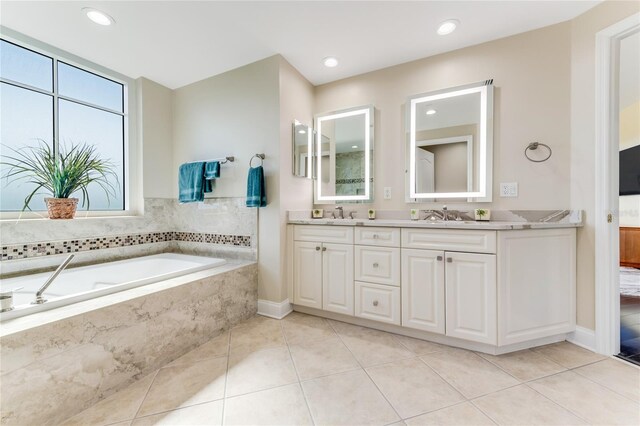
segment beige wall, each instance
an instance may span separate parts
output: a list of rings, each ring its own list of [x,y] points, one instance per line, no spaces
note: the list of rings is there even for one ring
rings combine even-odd
[[[143,198],[173,198],[177,184],[172,172],[173,168],[172,149],[172,132],[173,128],[172,113],[172,101],[173,91],[146,78],[137,79],[138,100],[139,140],[142,141],[143,173]]]
[[[497,209],[523,209],[568,208],[570,197],[569,171],[570,165],[570,23],[562,23],[557,25],[361,75],[317,87],[315,111],[322,112],[371,103],[376,107],[375,196],[373,207],[379,209],[409,209],[411,205],[405,204],[405,165],[404,106],[408,96],[444,88],[493,78],[495,87],[494,174],[494,201],[490,206]],[[533,163],[526,160],[523,154],[524,149],[531,140],[549,144],[553,149],[553,157],[545,163]],[[519,182],[519,198],[498,198],[499,182]],[[383,200],[383,187],[392,187],[392,200]],[[456,201],[451,200],[446,203],[455,207]]]
[[[635,146],[640,145],[640,102],[636,102],[620,111],[620,118],[619,116],[620,124],[619,132],[620,144],[620,150],[626,149]]]
[[[222,166],[221,173],[212,197],[244,197],[246,193],[246,184],[250,157],[257,153],[263,153],[267,156],[264,162],[268,206],[258,210],[258,226],[259,298],[280,301],[282,282],[279,253],[281,248],[280,225],[280,196],[281,154],[280,149],[279,78],[280,56],[274,56],[175,90],[173,100],[173,166],[170,171],[172,181],[177,183],[177,172],[179,165],[185,162],[211,159],[234,155],[237,161]],[[172,196],[177,197],[177,188]]]
[[[571,175],[570,179],[571,191],[571,208],[585,210],[585,226],[578,231],[577,246],[578,269],[577,274],[577,324],[591,329],[595,328],[595,238],[594,217],[597,206],[595,204],[595,127],[595,36],[597,32],[629,16],[640,11],[640,2],[628,2],[606,1],[571,21]]]

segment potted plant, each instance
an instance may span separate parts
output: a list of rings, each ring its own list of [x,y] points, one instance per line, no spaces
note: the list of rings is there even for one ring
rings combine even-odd
[[[376,213],[375,209],[369,209],[368,212],[368,216],[369,220],[374,220],[376,215]]]
[[[490,210],[486,209],[475,209],[474,212],[476,221],[486,221],[490,220]]]
[[[70,197],[75,193],[80,193],[82,197],[82,205],[89,209],[90,203],[88,188],[89,184],[95,184],[105,192],[108,202],[110,197],[116,195],[116,188],[113,184],[111,178],[118,182],[114,164],[108,160],[101,159],[95,146],[87,144],[75,145],[68,149],[61,145],[57,154],[52,147],[43,140],[39,140],[39,144],[17,149],[6,147],[11,151],[10,155],[3,154],[1,165],[9,166],[3,177],[10,183],[22,180],[36,185],[35,189],[26,196],[22,210],[30,209],[29,205],[36,194],[40,194],[43,189],[53,195],[44,199],[47,206],[50,219],[70,219],[74,217],[79,199]]]

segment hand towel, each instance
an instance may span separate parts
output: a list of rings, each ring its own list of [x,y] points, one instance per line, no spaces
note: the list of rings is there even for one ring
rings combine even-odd
[[[246,207],[264,207],[267,205],[265,185],[263,166],[254,167],[249,169],[247,187],[247,192]]]
[[[220,164],[217,160],[213,162],[207,162],[204,169],[204,176],[205,182],[204,193],[211,193],[213,190],[213,179],[216,179],[220,177]]]
[[[179,167],[179,199],[180,203],[184,203],[199,202],[204,200],[204,176],[205,162],[196,162],[183,164]]]

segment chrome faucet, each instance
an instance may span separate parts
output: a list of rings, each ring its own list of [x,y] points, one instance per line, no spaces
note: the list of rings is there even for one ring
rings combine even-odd
[[[36,300],[31,304],[44,304],[47,300],[42,297],[43,293],[58,276],[68,265],[74,257],[74,254],[70,254],[59,266],[55,271],[46,281],[36,294]]]
[[[357,211],[351,211],[347,214],[349,214],[349,218],[351,219],[355,219],[356,217]]]
[[[341,206],[336,206],[335,209],[334,214],[334,218],[339,219],[344,219],[344,214],[343,207]]]

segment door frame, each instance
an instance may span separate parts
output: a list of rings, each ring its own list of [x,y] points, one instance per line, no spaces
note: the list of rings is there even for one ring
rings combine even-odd
[[[640,13],[637,13],[596,33],[595,124],[595,232],[595,348],[598,353],[609,355],[619,354],[620,345],[619,260],[619,132],[618,84],[619,46],[622,39],[640,30]],[[612,220],[608,222],[609,214]]]

